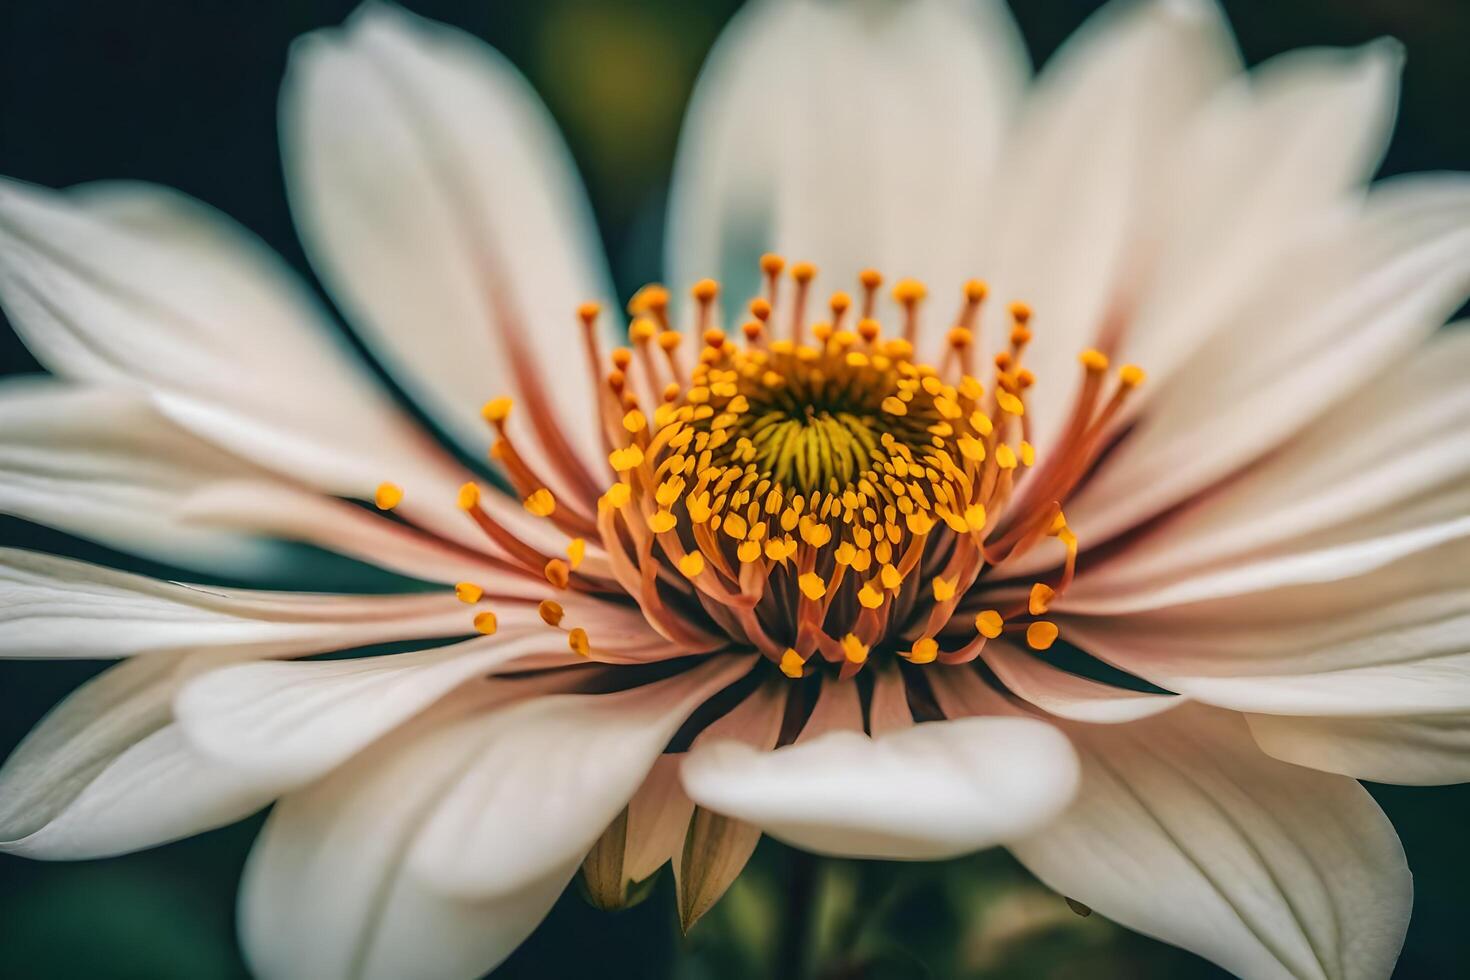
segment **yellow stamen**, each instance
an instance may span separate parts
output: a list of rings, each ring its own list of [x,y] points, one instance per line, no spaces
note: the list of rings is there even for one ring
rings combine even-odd
[[[484,589],[477,584],[465,581],[455,584],[455,594],[460,601],[470,605],[479,602],[484,594]]]
[[[484,635],[492,635],[498,630],[498,620],[495,614],[490,611],[484,611],[477,614],[473,620],[473,625],[476,631]]]
[[[375,494],[374,501],[377,508],[384,511],[390,511],[399,505],[404,498],[404,490],[396,484],[389,482],[383,482],[377,488]]]

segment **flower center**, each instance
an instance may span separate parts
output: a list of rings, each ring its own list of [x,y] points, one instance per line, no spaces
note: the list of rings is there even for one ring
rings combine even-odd
[[[1025,400],[1035,380],[1021,362],[1032,337],[1030,307],[1013,302],[1006,342],[987,364],[989,386],[979,381],[977,327],[986,286],[971,280],[936,361],[915,357],[924,286],[905,279],[892,289],[901,331],[889,337],[875,315],[881,276],[863,272],[860,308],[845,292],[831,295],[826,319],[809,322],[806,311],[815,268],[802,262],[790,267],[791,295],[782,296],[784,261],[768,254],[761,262],[767,285],[734,339],[716,324],[718,285],[708,279],[695,285],[692,330],[671,330],[666,289],[647,286],[630,301],[629,345],[603,360],[596,341],[597,305],[579,309],[598,386],[602,426],[615,479],[597,502],[595,516],[561,506],[513,447],[507,398],[486,403],[484,414],[501,435],[492,449],[532,513],[553,521],[570,537],[567,560],[546,557],[520,541],[482,507],[474,484],[462,489],[460,504],[502,548],[557,589],[627,593],[657,632],[689,653],[753,646],[795,678],[825,660],[850,677],[879,649],[918,663],[971,661],[987,640],[1015,631],[1035,650],[1049,649],[1059,632],[1044,614],[1073,578],[1078,547],[1060,506],[1096,457],[1109,423],[1143,373],[1130,365],[1120,371],[1111,398],[1103,399],[1109,361],[1097,350],[1082,353],[1084,377],[1071,417],[1047,462],[1036,466]],[[1049,539],[1060,544],[1053,576],[1003,593],[985,587],[997,568]],[[568,633],[568,645],[583,656],[599,657],[596,637],[567,623],[560,604],[548,599],[541,618]],[[601,540],[611,583],[578,571],[586,535]],[[461,598],[480,600],[480,587],[461,582]],[[685,342],[690,334],[702,341],[693,353]]]

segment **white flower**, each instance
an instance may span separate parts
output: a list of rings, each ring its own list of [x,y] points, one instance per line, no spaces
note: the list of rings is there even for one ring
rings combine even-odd
[[[476,976],[511,953],[585,861],[590,892],[607,905],[672,858],[686,925],[721,896],[763,832],[818,852],[927,860],[1003,843],[1049,886],[1134,929],[1193,950],[1243,976],[1374,977],[1390,973],[1410,913],[1411,881],[1396,834],[1356,778],[1432,785],[1470,776],[1470,336],[1438,328],[1470,290],[1470,181],[1452,174],[1368,184],[1392,120],[1399,53],[1392,45],[1285,55],[1244,76],[1227,29],[1208,0],[1114,4],[1095,17],[1032,83],[1010,18],[998,3],[922,0],[901,6],[764,1],[742,12],[710,57],[680,149],[668,234],[669,280],[697,293],[687,305],[654,288],[635,298],[632,353],[613,353],[605,272],[576,175],[545,111],[504,59],[463,35],[379,4],[296,45],[282,100],[290,200],[314,267],[360,338],[455,448],[440,444],[386,393],[283,264],[223,216],[162,187],[103,183],[62,192],[0,184],[0,303],[53,378],[9,380],[0,391],[0,509],[225,580],[261,581],[299,540],[446,587],[398,596],[284,594],[164,583],[39,553],[4,553],[0,633],[8,656],[127,658],[61,703],[0,771],[0,838],[11,853],[74,859],[129,852],[233,821],[276,801],[242,886],[242,939],[262,976]],[[318,652],[466,635],[410,653],[292,662]],[[1117,669],[1115,684],[1063,667],[1067,642]],[[492,430],[501,485],[476,477],[454,449],[481,454]],[[901,277],[890,301],[867,266]],[[853,295],[818,300],[815,282]]]

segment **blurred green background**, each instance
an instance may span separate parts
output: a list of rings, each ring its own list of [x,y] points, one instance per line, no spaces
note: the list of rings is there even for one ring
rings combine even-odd
[[[339,22],[355,5],[349,0],[256,3],[70,2],[0,0],[0,173],[55,186],[108,177],[142,178],[176,186],[233,214],[304,271],[306,264],[289,224],[277,153],[274,104],[290,40],[304,31]],[[408,7],[472,31],[505,52],[531,79],[561,123],[588,183],[618,287],[624,295],[658,276],[664,198],[679,122],[701,60],[739,0],[541,0],[535,4],[414,2]],[[1108,977],[1204,977],[1219,972],[1186,954],[1072,912],[1000,851],[940,865],[823,864],[817,871],[818,911],[805,944],[843,976]],[[260,818],[144,854],[77,865],[39,864],[0,856],[0,977],[218,978],[244,976],[233,938],[233,890]],[[613,916],[591,910],[573,890],[499,975],[716,978],[764,975],[784,924],[782,899],[800,856],[764,841],[745,877],[687,940],[678,936],[670,881],[662,880],[648,902]],[[1408,59],[1400,121],[1384,172],[1470,168],[1470,1],[1452,0],[1239,0],[1225,3],[1249,62],[1309,44],[1357,44],[1388,33],[1406,44]],[[1372,787],[1399,829],[1416,875],[1416,907],[1398,977],[1467,976],[1464,920],[1470,908],[1462,882],[1470,870],[1470,788],[1419,790]],[[7,753],[47,709],[101,665],[0,662],[0,754]],[[1089,0],[1022,0],[1015,12],[1039,62],[1099,4]],[[50,549],[142,568],[139,563],[13,520],[0,519],[0,544]],[[37,367],[6,328],[0,331],[0,373],[36,371]]]

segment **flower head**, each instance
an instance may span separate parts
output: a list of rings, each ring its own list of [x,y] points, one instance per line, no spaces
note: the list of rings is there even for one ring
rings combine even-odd
[[[1368,184],[1391,114],[1397,48],[1286,56],[1244,78],[1226,26],[1209,0],[1112,3],[1033,80],[1004,7],[929,0],[895,6],[768,0],[750,5],[715,49],[691,106],[670,199],[668,282],[640,289],[616,318],[580,190],[548,115],[508,63],[470,38],[377,2],[295,47],[282,101],[288,191],[313,267],[366,348],[420,413],[403,412],[281,263],[221,215],[159,187],[112,185],[62,192],[0,182],[0,304],[54,379],[9,381],[0,393],[0,509],[237,586],[186,586],[20,549],[0,552],[0,634],[8,656],[122,658],[51,713],[0,769],[0,847],[36,857],[87,858],[149,847],[273,807],[242,884],[241,941],[262,976],[477,976],[509,955],[579,872],[594,903],[610,908],[670,862],[686,929],[719,901],[764,833],[814,852],[915,861],[1004,844],[1049,887],[1125,925],[1201,953],[1241,976],[1378,976],[1391,970],[1407,922],[1411,883],[1398,838],[1357,779],[1433,784],[1467,778],[1461,718],[1469,709],[1466,333],[1437,330],[1470,293],[1470,186],[1457,174]],[[325,595],[289,541],[395,572],[372,594]],[[294,571],[304,593],[255,588]],[[391,595],[408,576],[436,587]]]

